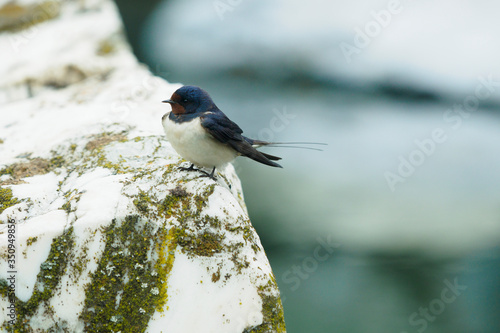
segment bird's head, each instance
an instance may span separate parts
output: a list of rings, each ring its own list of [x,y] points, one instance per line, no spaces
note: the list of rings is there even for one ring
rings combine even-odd
[[[192,114],[204,112],[211,109],[215,107],[215,105],[207,92],[200,88],[195,86],[183,86],[174,92],[169,100],[165,100],[162,102],[171,104],[172,109],[172,113],[177,115],[182,114]]]

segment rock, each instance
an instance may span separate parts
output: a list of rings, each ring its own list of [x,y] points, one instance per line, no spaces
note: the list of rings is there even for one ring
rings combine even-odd
[[[122,27],[113,3],[106,0],[80,2],[37,2],[31,1],[0,3],[0,59],[3,65],[0,71],[1,113],[0,121],[0,331],[74,332],[285,332],[283,311],[277,285],[261,243],[248,217],[240,182],[231,164],[221,171],[217,182],[177,169],[180,164],[187,165],[174,151],[162,133],[161,116],[169,110],[161,101],[179,87],[154,76],[135,60],[122,36]]]

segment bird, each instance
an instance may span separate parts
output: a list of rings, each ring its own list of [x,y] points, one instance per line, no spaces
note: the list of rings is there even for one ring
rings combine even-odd
[[[282,168],[281,164],[275,163],[282,158],[258,151],[258,147],[280,143],[252,139],[242,135],[243,131],[236,123],[232,121],[219,109],[206,91],[196,86],[186,85],[176,90],[169,99],[162,101],[171,105],[171,111],[163,115],[162,124],[167,138],[171,145],[180,156],[191,163],[190,168],[180,167],[179,169],[187,171],[200,171],[203,176],[216,180],[215,170],[229,163],[239,156],[244,156],[263,164],[273,167]],[[195,165],[212,169],[211,173],[195,168]]]

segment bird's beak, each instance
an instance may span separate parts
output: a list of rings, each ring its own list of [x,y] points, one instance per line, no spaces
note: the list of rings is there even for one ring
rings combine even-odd
[[[177,104],[178,104],[178,103],[174,101],[169,99],[170,100],[166,100],[162,101],[162,103]]]

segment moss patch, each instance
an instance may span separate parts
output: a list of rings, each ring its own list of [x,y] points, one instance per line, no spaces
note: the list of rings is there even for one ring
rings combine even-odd
[[[101,56],[106,56],[115,53],[117,49],[117,44],[120,37],[120,36],[116,34],[99,42],[98,46],[97,51],[96,53]]]
[[[0,182],[0,185],[9,185],[23,183],[22,178],[31,177],[37,175],[45,174],[50,172],[57,168],[62,167],[65,162],[64,158],[61,156],[56,156],[50,159],[39,158],[39,157],[31,159],[27,162],[17,163],[10,165],[0,171],[0,175],[10,175],[12,178],[2,182]]]
[[[6,188],[0,187],[0,214],[6,209],[12,206],[13,206],[19,202],[18,199],[13,196],[12,191],[10,188]]]
[[[274,277],[271,275],[267,284],[258,288],[258,293],[262,301],[262,306],[263,322],[259,326],[246,329],[243,333],[258,333],[275,332],[277,333],[286,332],[283,308],[279,295],[274,297],[274,293],[278,288]]]
[[[23,6],[15,2],[11,1],[6,3],[4,6],[0,7],[0,32],[6,31],[10,31],[14,32],[29,28],[43,22],[54,18],[58,16],[60,12],[60,3],[56,1],[45,1],[40,3]]]
[[[27,247],[31,246],[33,244],[36,242],[37,242],[38,238],[37,236],[33,237],[29,237],[26,242]]]
[[[210,185],[199,195],[194,195],[188,192],[179,183],[165,198],[159,199],[151,195],[144,191],[140,190],[133,202],[139,212],[149,218],[160,219],[169,219],[174,215],[181,225],[171,227],[170,232],[176,244],[180,246],[183,253],[194,256],[211,256],[217,253],[221,253],[224,248],[223,242],[225,235],[216,232],[216,229],[220,227],[220,221],[216,218],[208,216],[202,216],[201,212],[207,201],[209,196],[214,192],[215,184]],[[190,222],[194,222],[195,230],[191,230],[186,226]]]
[[[81,166],[83,167],[82,171],[83,171],[92,166],[98,166],[109,169],[113,169],[117,173],[121,174],[129,172],[134,172],[138,170],[132,170],[128,167],[123,165],[124,159],[121,159],[118,163],[114,163],[110,162],[107,158],[104,150],[105,146],[117,141],[122,142],[127,141],[126,131],[122,131],[121,133],[102,133],[97,135],[85,145],[85,149],[91,153],[84,157],[85,163]]]
[[[85,149],[90,150],[92,150],[103,147],[103,146],[107,145],[112,142],[117,141],[123,141],[127,140],[127,137],[122,133],[117,134],[109,133],[102,133],[95,138],[90,141],[86,144]]]
[[[96,270],[92,276],[92,282],[86,287],[86,298],[84,308],[80,317],[84,322],[86,332],[144,332],[155,310],[161,310],[167,299],[167,278],[172,266],[175,248],[171,241],[171,237],[161,228],[155,231],[151,224],[142,223],[138,216],[127,216],[123,222],[119,224],[115,219],[104,231],[106,242],[105,248]]]
[[[174,228],[174,235],[177,242],[182,248],[183,252],[188,253],[195,256],[204,256],[208,257],[218,253],[222,252],[223,248],[222,242],[225,237],[224,235],[208,231],[204,232],[200,235],[195,236],[192,234],[187,233],[184,229]]]

